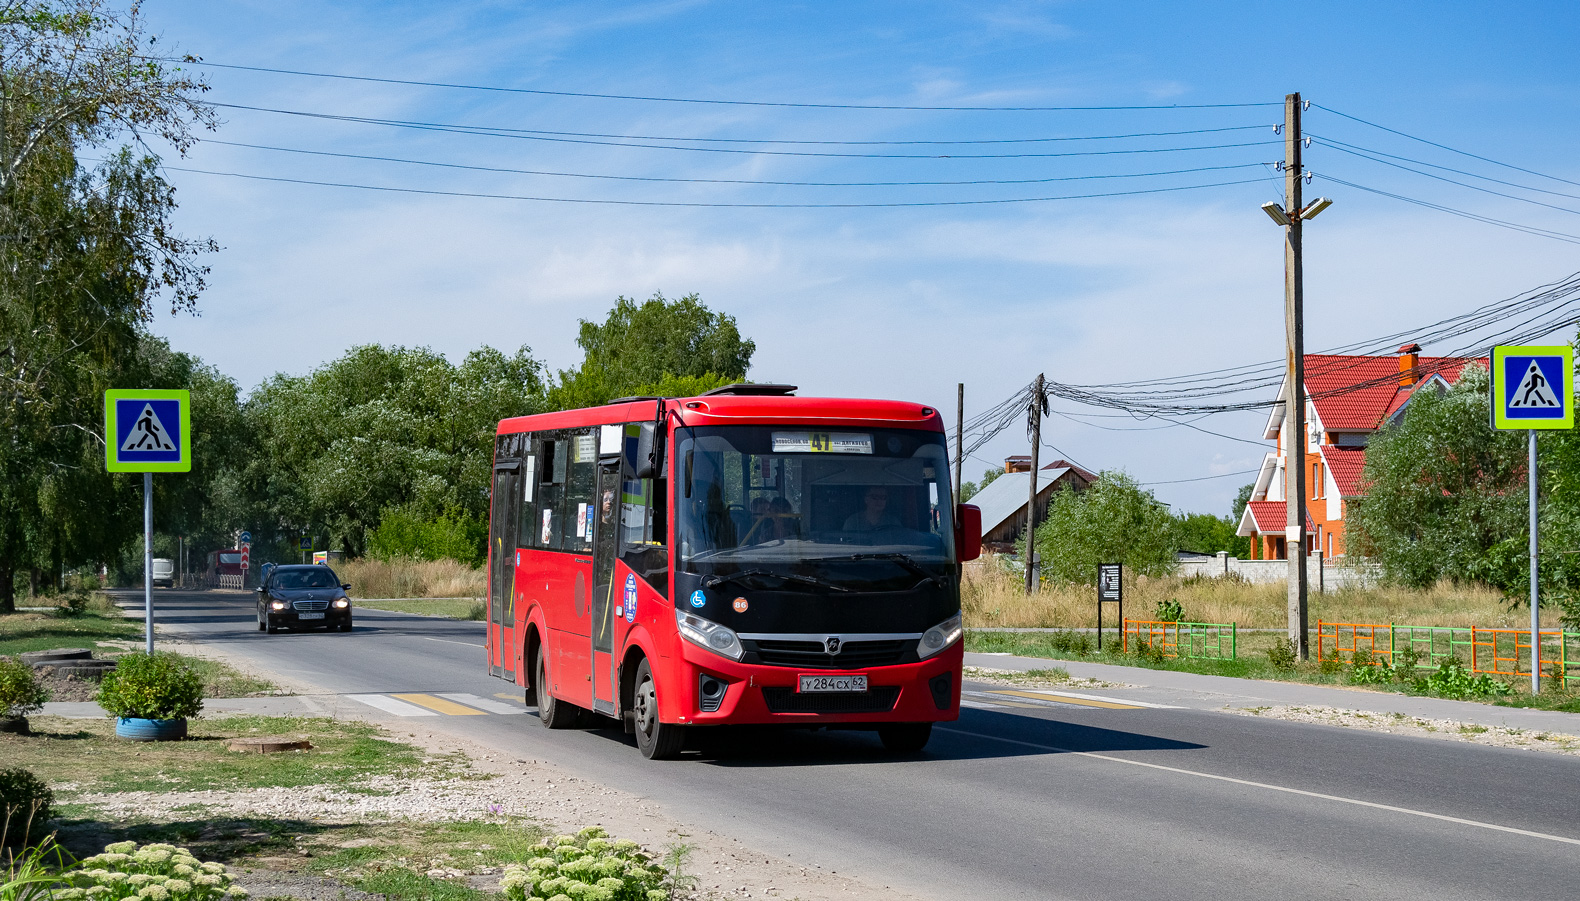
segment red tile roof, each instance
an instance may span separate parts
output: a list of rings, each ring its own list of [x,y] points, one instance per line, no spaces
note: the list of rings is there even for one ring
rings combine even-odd
[[[1258,533],[1284,535],[1287,523],[1287,509],[1284,501],[1250,501],[1247,506]],[[1309,509],[1304,510],[1306,530],[1308,534],[1316,534]]]
[[[1402,387],[1399,383],[1399,356],[1305,355],[1305,390],[1316,408],[1323,427],[1329,431],[1371,431],[1380,428],[1386,417],[1400,406],[1428,376],[1438,374],[1451,385],[1457,382],[1464,367],[1475,360],[1487,365],[1486,358],[1419,357],[1416,369],[1417,380],[1414,386]]]
[[[1350,498],[1362,495],[1361,480],[1365,456],[1365,448],[1343,448],[1331,446],[1321,446],[1321,455],[1337,486],[1341,497]]]

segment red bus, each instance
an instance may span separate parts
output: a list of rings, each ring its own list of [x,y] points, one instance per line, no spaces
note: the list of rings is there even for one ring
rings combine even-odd
[[[683,399],[631,398],[599,407],[506,419],[497,428],[489,542],[488,656],[490,673],[525,687],[549,729],[596,724],[595,714],[621,721],[646,758],[669,758],[682,751],[687,729],[731,724],[767,724],[876,730],[886,747],[901,754],[922,749],[934,723],[958,718],[961,670],[960,563],[980,553],[980,512],[952,501],[943,422],[935,409],[910,402],[795,397],[791,386],[739,385]]]

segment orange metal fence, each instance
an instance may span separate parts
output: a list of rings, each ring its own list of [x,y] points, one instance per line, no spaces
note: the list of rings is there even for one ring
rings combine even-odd
[[[1375,663],[1385,659],[1390,665],[1407,647],[1417,653],[1417,669],[1429,669],[1452,657],[1468,663],[1471,671],[1508,677],[1529,676],[1532,654],[1529,630],[1503,628],[1407,626],[1392,624],[1331,623],[1318,620],[1317,655],[1319,662],[1329,658],[1349,662],[1357,651],[1367,652]],[[1559,679],[1566,687],[1570,680],[1580,681],[1580,632],[1545,630],[1539,632],[1539,645],[1534,656],[1543,678]]]
[[[1218,659],[1237,659],[1237,623],[1229,624],[1130,620],[1123,619],[1123,647],[1128,653],[1132,641],[1161,649],[1165,657],[1175,657]]]

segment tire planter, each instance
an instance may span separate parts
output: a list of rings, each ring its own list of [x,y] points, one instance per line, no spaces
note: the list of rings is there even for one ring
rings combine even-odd
[[[187,737],[187,722],[186,718],[160,719],[150,719],[130,717],[121,717],[117,719],[116,732],[117,737],[134,741],[162,741],[179,740]]]

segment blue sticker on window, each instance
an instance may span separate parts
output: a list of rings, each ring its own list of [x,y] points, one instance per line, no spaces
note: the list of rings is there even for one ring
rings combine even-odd
[[[690,594],[690,604],[695,608],[700,608],[705,606],[706,602],[706,597],[703,591],[699,589]]]
[[[628,624],[634,622],[637,604],[637,583],[634,574],[628,574],[625,586],[624,599],[624,618]]]

